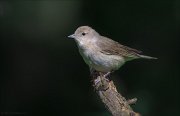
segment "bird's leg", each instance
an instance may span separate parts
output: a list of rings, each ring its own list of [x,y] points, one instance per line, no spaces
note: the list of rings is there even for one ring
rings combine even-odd
[[[98,75],[93,74],[93,76],[94,76],[98,77],[94,80],[93,80],[95,85],[101,83],[105,83],[102,81],[110,82],[110,73],[112,72],[103,73],[105,72],[98,72]]]
[[[92,81],[94,84],[95,85],[97,84],[102,80],[98,77],[100,76],[100,72],[97,71],[91,67],[89,67],[90,71],[90,77],[92,77]]]
[[[113,72],[108,71],[110,72],[101,72],[97,71],[94,69],[90,67],[90,75],[93,79],[94,86],[95,85],[103,85],[104,82],[102,81],[110,82],[111,81],[110,78],[110,74]]]
[[[90,68],[90,77],[94,78],[98,76],[99,76],[99,72],[97,71],[91,67]]]
[[[94,85],[96,85],[100,83],[101,81],[101,79],[98,75],[97,79],[93,80],[94,81]]]
[[[112,80],[110,78],[110,74],[113,72],[108,72],[104,74],[103,77],[108,81]]]
[[[104,84],[103,80],[107,81],[106,80],[106,78],[104,79],[101,78],[103,77],[104,78],[102,75],[102,73],[95,70],[91,73],[91,77],[93,78],[92,82],[93,80],[93,86],[98,89],[102,89],[102,85],[104,85],[103,82]]]
[[[102,76],[106,77],[104,78],[109,78],[109,77],[111,73],[112,72],[108,72]]]
[[[105,91],[106,90],[110,87],[108,86],[110,81],[109,79],[108,79],[111,72],[106,73],[102,72],[98,72],[99,74],[96,78],[95,80],[94,78],[94,85],[96,88],[96,89]],[[107,77],[108,77],[108,78],[107,79]]]

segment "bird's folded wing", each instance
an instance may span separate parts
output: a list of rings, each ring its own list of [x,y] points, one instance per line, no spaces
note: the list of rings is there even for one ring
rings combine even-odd
[[[135,49],[122,45],[117,42],[110,39],[102,36],[102,38],[100,38],[105,40],[103,40],[98,42],[98,46],[100,47],[102,53],[109,55],[117,55],[125,57],[139,57],[139,54],[143,52],[140,51]]]

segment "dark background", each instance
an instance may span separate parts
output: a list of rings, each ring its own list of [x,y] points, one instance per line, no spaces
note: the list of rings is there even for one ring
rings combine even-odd
[[[1,90],[0,99],[1,115],[35,115],[68,116],[110,116],[93,89],[88,67],[84,62],[79,54],[75,41],[66,37],[73,33],[78,26],[87,25],[91,26],[101,34],[111,38],[123,44],[143,51],[144,54],[156,57],[159,60],[135,60],[127,63],[119,70],[114,73],[112,77],[119,91],[128,99],[135,97],[139,98],[137,104],[133,106],[133,109],[145,116],[176,116],[180,115],[178,110],[179,102],[179,79],[180,75],[179,71],[180,67],[179,43],[180,13],[180,2],[177,0],[170,0],[162,1],[158,0],[118,1],[103,2],[59,0],[53,1],[49,0],[43,1],[24,1],[20,0],[15,2],[4,1],[0,1],[0,29],[1,63],[0,84]]]

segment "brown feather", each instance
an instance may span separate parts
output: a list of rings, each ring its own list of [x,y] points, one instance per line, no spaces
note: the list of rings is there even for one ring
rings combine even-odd
[[[141,57],[138,55],[143,52],[140,51],[135,49],[122,45],[119,43],[106,37],[102,36],[100,36],[101,38],[99,39],[105,39],[103,40],[98,41],[98,45],[101,49],[101,52],[108,55],[118,55],[123,57],[132,58],[137,58]]]

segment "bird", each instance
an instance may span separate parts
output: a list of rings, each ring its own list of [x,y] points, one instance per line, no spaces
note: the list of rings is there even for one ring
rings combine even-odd
[[[91,69],[101,72],[109,74],[110,73],[117,70],[128,61],[130,61],[136,59],[157,59],[157,58],[144,55],[142,55],[142,52],[138,50],[128,47],[117,42],[107,37],[101,35],[97,32],[92,27],[88,26],[82,26],[78,27],[74,33],[74,34],[68,36],[68,38],[73,38],[77,44],[79,51],[85,62],[89,67]]]

